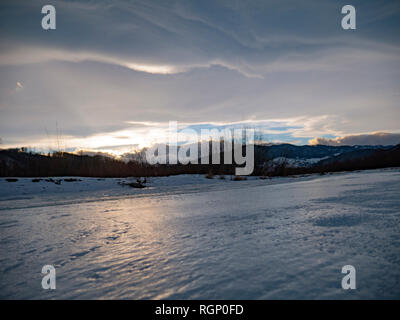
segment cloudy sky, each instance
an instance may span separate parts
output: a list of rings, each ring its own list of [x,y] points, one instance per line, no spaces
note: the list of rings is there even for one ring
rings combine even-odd
[[[256,128],[267,142],[288,142],[297,144],[318,143],[335,144],[400,143],[400,3],[396,1],[246,0],[207,1],[203,0],[83,1],[3,1],[0,6],[0,147],[26,146],[42,148],[95,149],[122,152],[161,141],[170,120],[178,121],[181,127],[222,127],[239,124]],[[341,29],[341,7],[350,3],[356,8],[357,30]],[[42,6],[51,2],[56,9],[56,30],[42,30]]]

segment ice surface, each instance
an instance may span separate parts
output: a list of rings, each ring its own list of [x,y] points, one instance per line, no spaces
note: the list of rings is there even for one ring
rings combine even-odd
[[[359,298],[363,299],[400,298],[400,169],[387,169],[292,178],[278,178],[263,180],[253,177],[246,181],[207,179],[203,176],[189,175],[150,179],[149,188],[135,189],[117,184],[130,179],[111,179],[79,178],[83,181],[54,183],[45,181],[34,182],[27,177],[11,183],[0,178],[0,298],[13,299],[81,298],[180,299],[348,299]],[[349,263],[357,269],[357,289],[344,291],[341,287],[341,268]],[[56,267],[56,290],[44,290],[41,286],[41,267],[47,263]]]

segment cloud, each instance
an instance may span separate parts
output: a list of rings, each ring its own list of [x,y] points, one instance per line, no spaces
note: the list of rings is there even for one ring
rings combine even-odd
[[[331,146],[352,145],[395,145],[400,144],[400,133],[395,133],[375,132],[377,133],[366,134],[352,135],[330,139],[328,138],[316,138],[309,141],[309,144],[314,145],[327,145]]]
[[[393,1],[378,5],[368,0],[358,4],[356,8],[364,13],[359,23],[363,25],[354,35],[340,29],[340,5],[335,1],[322,1],[305,0],[295,4],[288,0],[249,1],[244,4],[234,1],[153,1],[132,1],[116,0],[111,4],[107,1],[86,2],[82,1],[56,1],[52,3],[57,9],[57,28],[53,33],[41,31],[33,17],[37,9],[36,2],[19,5],[11,1],[5,1],[0,11],[0,18],[5,26],[0,32],[2,40],[0,60],[2,64],[10,63],[25,64],[30,62],[55,60],[76,62],[87,60],[121,65],[131,69],[156,74],[170,74],[184,72],[198,67],[223,66],[251,77],[262,77],[272,72],[290,72],[310,70],[331,70],[348,66],[361,60],[395,59],[399,56],[398,39],[392,39],[386,34],[393,34],[392,25],[385,23],[383,18],[388,16],[395,20],[400,17],[400,13]]]
[[[33,146],[41,150],[54,150],[61,146],[63,149],[72,151],[82,149],[99,150],[111,153],[118,154],[122,152],[132,151],[133,146],[137,149],[156,144],[163,144],[168,143],[170,137],[169,122],[148,122],[128,121],[122,129],[96,133],[80,137],[62,132],[57,133],[47,132],[46,136],[32,136],[28,138],[24,135],[11,141],[7,138],[4,142],[4,147],[23,146]],[[195,137],[201,134],[201,130],[207,130],[216,129],[221,131],[227,129],[254,129],[255,135],[255,140],[259,142],[306,144],[310,137],[320,134],[326,134],[329,130],[315,125],[321,117],[314,117],[305,118],[296,118],[261,120],[245,120],[233,122],[226,121],[194,122],[177,122],[179,131],[190,129],[195,131]],[[178,139],[178,143],[184,143],[187,139],[192,138],[192,130],[190,136],[183,136]],[[59,127],[57,131],[61,131]]]
[[[151,64],[143,64],[139,62],[133,62],[126,58],[125,59],[118,56],[110,56],[103,53],[86,51],[69,50],[58,48],[58,49],[43,47],[20,45],[10,44],[13,50],[9,50],[0,52],[0,65],[21,65],[34,64],[55,61],[60,61],[73,62],[77,63],[87,61],[91,61],[117,65],[125,67],[129,69],[154,74],[169,74],[181,72],[186,69],[175,67],[171,65]]]
[[[260,131],[267,141],[281,141],[305,143],[311,138],[345,136],[362,132],[399,132],[400,110],[398,106],[400,70],[400,47],[399,43],[400,7],[394,0],[382,3],[366,0],[354,3],[358,11],[356,33],[340,29],[341,4],[336,1],[288,0],[252,1],[178,0],[53,1],[57,11],[57,30],[45,31],[40,28],[40,1],[0,1],[0,75],[0,135],[8,145],[35,145],[53,133],[57,122],[72,146],[91,148],[126,144],[119,137],[139,137],[134,142],[142,145],[148,142],[147,133],[171,120],[187,125],[236,123],[245,122],[256,126],[258,122],[278,121],[272,126],[261,125]],[[125,134],[124,130],[136,131]]]

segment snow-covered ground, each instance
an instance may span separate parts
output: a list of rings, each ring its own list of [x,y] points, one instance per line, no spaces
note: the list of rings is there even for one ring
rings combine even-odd
[[[188,299],[267,299],[282,298],[293,299],[360,298],[365,299],[400,298],[400,169],[388,169],[290,178],[259,179],[251,176],[247,181],[231,181],[229,175],[223,181],[217,177],[208,180],[204,176],[188,175],[149,179],[147,189],[136,189],[118,184],[136,179],[110,179],[82,178],[78,181],[55,183],[46,181],[32,182],[32,178],[20,178],[15,183],[0,179],[0,298],[44,299],[51,298],[107,298],[160,299],[165,298]],[[356,268],[357,289],[344,291],[341,287],[341,267],[349,264]],[[45,290],[41,288],[42,266],[52,264],[56,269],[56,290]]]
[[[310,167],[316,164],[320,161],[325,160],[329,158],[329,156],[324,156],[326,157],[316,158],[293,158],[281,157],[277,157],[270,161],[269,160],[269,164],[271,167],[275,167],[275,166],[284,164],[288,167],[294,168],[303,167]]]

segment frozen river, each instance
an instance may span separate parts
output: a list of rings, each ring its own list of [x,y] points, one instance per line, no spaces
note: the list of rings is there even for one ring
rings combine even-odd
[[[83,178],[75,182],[62,182],[60,186],[43,180],[35,183],[27,178],[12,183],[0,178],[0,299],[96,299],[101,298],[146,299],[363,299],[400,298],[400,169],[389,169],[296,178],[278,178],[270,180],[251,179],[247,181],[210,180],[200,176],[186,176],[151,179],[148,189],[139,190],[120,186],[117,179],[104,180]],[[356,270],[357,290],[342,290],[341,285],[342,275],[341,270],[343,265],[353,265]],[[44,290],[41,286],[43,265],[53,265],[56,270],[56,290]]]

